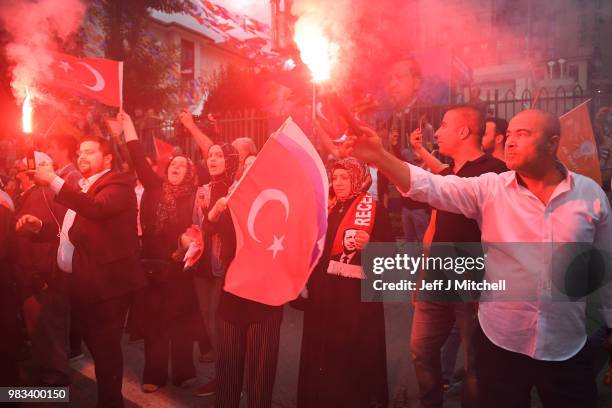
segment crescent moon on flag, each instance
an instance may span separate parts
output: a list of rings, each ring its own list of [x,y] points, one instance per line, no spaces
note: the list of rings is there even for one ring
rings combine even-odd
[[[96,83],[92,86],[87,85],[85,84],[81,84],[85,87],[93,91],[98,92],[105,88],[105,81],[101,74],[89,64],[84,62],[77,62],[77,64],[79,64],[83,66],[89,70],[94,76],[96,80]]]
[[[261,192],[252,203],[248,216],[247,225],[249,234],[255,242],[262,243],[256,236],[254,230],[254,223],[257,215],[262,207],[269,201],[278,201],[284,206],[285,212],[285,222],[288,218],[290,208],[287,196],[281,191],[277,189],[266,189]]]

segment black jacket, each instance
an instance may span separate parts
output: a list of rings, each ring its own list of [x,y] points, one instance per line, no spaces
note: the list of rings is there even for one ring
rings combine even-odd
[[[75,211],[77,215],[69,232],[69,239],[75,247],[72,265],[72,292],[80,301],[91,303],[102,301],[127,294],[145,286],[146,279],[140,267],[136,219],[137,205],[132,176],[111,171],[100,177],[85,194],[65,183],[55,199],[59,203]],[[48,235],[49,223],[43,226],[44,233]]]

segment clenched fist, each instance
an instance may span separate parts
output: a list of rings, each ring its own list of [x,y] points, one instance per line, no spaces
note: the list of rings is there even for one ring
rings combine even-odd
[[[21,234],[36,234],[41,230],[42,226],[42,221],[38,218],[32,215],[26,214],[19,218],[16,224],[16,231]]]

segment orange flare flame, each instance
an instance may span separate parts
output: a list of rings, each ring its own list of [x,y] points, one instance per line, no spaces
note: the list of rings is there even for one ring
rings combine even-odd
[[[307,19],[302,18],[296,23],[294,39],[300,51],[301,60],[308,66],[314,82],[319,82],[328,80],[331,76],[332,70],[338,54],[338,46],[327,37],[320,26]]]

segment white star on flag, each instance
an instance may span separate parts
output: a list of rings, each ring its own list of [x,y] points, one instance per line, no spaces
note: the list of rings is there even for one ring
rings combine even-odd
[[[267,249],[273,252],[273,258],[275,258],[278,252],[279,252],[285,249],[282,244],[283,241],[285,237],[284,235],[279,238],[275,235],[274,236],[274,240],[272,245],[268,248]]]
[[[64,70],[65,74],[66,73],[73,68],[71,66],[68,62],[64,61],[62,61],[58,63],[60,69]]]

